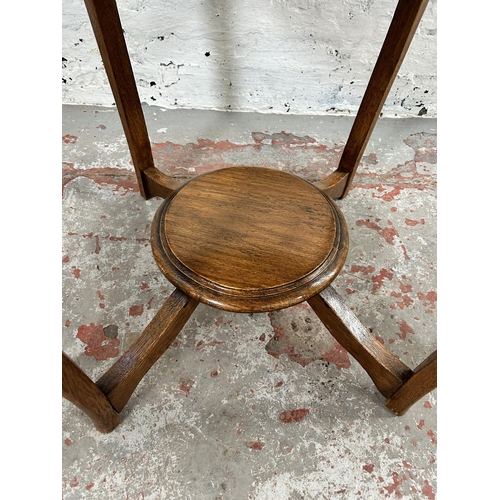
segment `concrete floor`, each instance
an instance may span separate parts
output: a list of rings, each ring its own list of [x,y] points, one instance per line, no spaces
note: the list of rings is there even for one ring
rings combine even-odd
[[[436,489],[436,390],[429,394],[400,418],[390,413],[367,374],[332,338],[306,304],[267,314],[231,314],[200,305],[172,346],[143,379],[122,414],[122,423],[108,436],[97,432],[83,412],[62,400],[62,496],[66,499],[255,499],[435,499]],[[149,244],[150,223],[161,199],[144,201],[137,192],[129,155],[115,109],[72,106],[63,108],[63,349],[96,381],[141,332],[173,288],[156,268]],[[349,196],[339,204],[350,226],[350,252],[345,266],[333,285],[373,334],[412,368],[436,348],[436,120],[419,119],[379,121]],[[157,167],[183,179],[216,168],[237,165],[262,165],[288,171],[313,181],[335,168],[352,123],[350,118],[261,115],[180,110],[170,111],[145,107]]]

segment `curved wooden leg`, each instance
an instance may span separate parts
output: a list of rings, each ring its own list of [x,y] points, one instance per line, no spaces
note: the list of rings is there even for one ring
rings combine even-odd
[[[96,383],[110,402],[116,411],[121,412],[125,406],[140,381],[173,341],[193,312],[199,302],[185,295],[177,288],[169,297],[142,333],[122,356]]]
[[[110,433],[120,422],[120,418],[106,397],[92,380],[63,352],[62,355],[62,389],[63,397],[85,412],[92,420],[97,430],[103,433]]]
[[[388,399],[386,404],[389,409],[398,415],[402,415],[409,407],[437,386],[436,368],[437,364],[437,353],[432,354],[414,372],[380,343],[376,339],[361,323],[333,287],[329,286],[325,290],[309,299],[308,302],[335,339],[358,361],[372,379],[378,390]]]
[[[416,368],[411,376],[386,402],[386,406],[394,413],[399,416],[403,415],[411,406],[428,393],[437,387],[437,349],[429,356]]]

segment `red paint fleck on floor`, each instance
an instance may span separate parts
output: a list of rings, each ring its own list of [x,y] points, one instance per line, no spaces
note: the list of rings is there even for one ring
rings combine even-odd
[[[255,450],[262,450],[262,449],[265,445],[265,443],[260,441],[245,441],[245,445],[249,448]]]
[[[143,314],[144,310],[144,305],[142,304],[140,305],[135,305],[130,307],[129,311],[129,315],[135,317],[140,316]]]
[[[215,322],[215,324],[217,327],[220,326],[221,322],[222,324],[223,318],[221,315]]]
[[[351,366],[351,362],[347,352],[336,340],[332,348],[322,356],[323,360],[329,363],[333,363],[339,370],[343,368],[346,369]]]
[[[69,327],[71,324],[71,320],[67,319],[69,320],[66,320],[65,325],[67,327]]]
[[[263,342],[264,340],[265,342],[266,337],[265,333],[263,333],[259,338],[259,340]]]
[[[428,429],[427,434],[431,439],[431,442],[435,445],[437,444],[437,440],[435,435],[433,431]]]
[[[76,279],[79,279],[81,275],[81,270],[77,268],[74,265],[73,267],[73,274]]]
[[[283,171],[295,172],[298,158],[302,166],[301,171],[305,178],[317,179],[330,173],[332,166],[337,166],[343,148],[336,146],[330,149],[327,145],[319,144],[314,138],[307,136],[302,137],[283,131],[278,133],[253,132],[252,137],[254,142],[250,144],[236,144],[229,141],[215,141],[204,139],[199,139],[195,142],[184,144],[179,144],[167,141],[163,143],[153,143],[152,148],[157,168],[169,175],[176,177],[194,176],[218,169],[242,165],[234,158],[240,154],[246,155],[250,154],[256,157],[255,162],[264,167],[273,168],[269,155],[279,154]],[[310,151],[314,154],[314,161],[311,157]]]
[[[63,190],[68,183],[78,177],[84,177],[90,179],[98,185],[109,185],[114,186],[114,191],[122,189],[126,192],[138,192],[139,190],[137,181],[134,172],[124,168],[111,168],[113,167],[98,168],[80,169],[74,168],[74,164],[65,163],[66,168],[63,168]]]
[[[375,267],[374,267],[370,265],[368,266],[352,265],[350,271],[353,273],[361,272],[363,274],[368,275],[366,274],[371,274],[375,271]]]
[[[84,488],[89,491],[94,485],[93,481],[92,483],[89,484]]]
[[[429,409],[433,408],[432,407],[431,403],[429,401],[425,401],[423,406],[425,407],[423,408]]]
[[[214,340],[207,343],[206,343],[202,340],[201,340],[196,344],[195,348],[198,352],[199,351],[205,347],[210,346],[219,345],[217,344],[221,344],[224,342]]]
[[[65,256],[62,260],[63,263],[68,263],[70,260],[69,256]]]
[[[392,484],[388,486],[384,486],[384,489],[387,490],[387,494],[384,496],[388,497],[390,494],[395,493],[396,495],[397,496],[401,498],[401,492],[398,493],[399,490],[397,490],[398,486],[400,486],[405,479],[407,479],[405,475],[400,478],[398,473],[397,472],[393,472],[392,474],[392,478],[393,482]]]
[[[424,418],[423,420],[422,418],[419,422],[419,424],[417,424],[417,428],[420,430],[422,429],[425,424]]]
[[[406,335],[409,333],[413,334],[415,333],[413,329],[407,324],[405,320],[404,320],[399,324],[399,328],[401,333],[398,333],[398,336],[402,339],[406,339]]]
[[[364,226],[370,229],[375,230],[389,245],[394,245],[394,239],[396,236],[399,240],[400,238],[398,231],[392,226],[392,222],[388,221],[389,227],[384,228],[368,220],[359,220],[355,222],[357,226]],[[405,259],[409,259],[406,248],[401,242],[401,246]]]
[[[383,286],[383,279],[392,280],[394,276],[392,272],[386,269],[381,269],[378,275],[374,276],[372,276],[371,280],[374,284],[372,288],[372,293],[374,293],[378,290]]]
[[[393,245],[394,245],[394,238],[399,236],[398,232],[392,227],[388,227],[383,229],[378,233],[385,239],[385,240],[388,244]]]
[[[67,144],[72,144],[76,143],[77,139],[78,139],[77,136],[67,134],[62,137],[63,142],[64,142]]]
[[[79,482],[76,476],[75,476],[71,482],[70,483],[70,487],[75,487],[79,485]]]
[[[426,310],[425,312],[429,313],[433,311],[430,311],[436,308],[437,296],[437,292],[433,291],[429,291],[426,295],[420,292],[417,295],[419,299],[423,302],[425,307],[430,308],[430,310]]]
[[[405,221],[405,223],[409,226],[415,226],[419,224],[425,224],[425,220],[423,219],[422,219],[419,221],[406,218]]]
[[[381,227],[374,223],[368,220],[359,220],[355,222],[357,226],[364,226],[370,229],[377,230],[375,231],[380,231],[381,229]]]
[[[96,242],[96,244],[95,253],[98,254],[100,253],[101,249],[99,237],[98,235],[95,236]]]
[[[395,198],[400,195],[403,188],[398,186],[399,187],[395,187],[389,192],[388,192],[381,196],[376,196],[373,194],[372,196],[375,198],[381,199],[386,202],[390,202],[394,201]]]
[[[280,414],[279,419],[285,424],[298,422],[302,420],[304,417],[310,413],[310,410],[302,408],[303,409],[298,409],[285,411]]]
[[[410,307],[412,303],[413,305],[414,300],[409,297],[409,295],[403,294],[396,292],[392,291],[390,295],[393,297],[397,298],[401,298],[402,300],[388,305],[391,309],[395,309],[397,308],[402,309]]]
[[[277,388],[281,387],[283,385],[283,381],[280,381],[273,387]]]
[[[218,372],[219,371],[215,370],[211,372],[211,377],[215,377],[218,376]]]
[[[118,337],[114,338],[109,338],[105,336],[103,325],[91,323],[90,325],[83,325],[79,326],[76,337],[86,345],[84,353],[88,356],[92,356],[97,360],[106,360],[110,358],[117,357],[119,354],[119,349],[120,341]]]
[[[105,297],[104,296],[100,290],[99,290],[96,292],[98,296],[101,300],[104,300]]]
[[[284,327],[280,325],[274,325],[272,322],[272,317],[270,312],[269,316],[271,320],[271,325],[273,328],[275,341],[285,337],[286,336],[286,332]]]
[[[194,381],[188,378],[181,378],[180,382],[180,390],[186,393],[186,397],[188,396],[192,387],[193,387]]]
[[[141,283],[140,288],[142,290],[149,290],[150,288],[150,286],[146,283]]]
[[[71,446],[73,443],[71,439],[67,438],[65,439],[65,443],[67,446]]]
[[[435,500],[435,494],[432,487],[427,480],[424,480],[425,485],[424,485],[422,489],[422,493],[430,500]]]
[[[364,470],[370,473],[372,473],[374,469],[374,464],[367,464],[362,467],[363,469]]]

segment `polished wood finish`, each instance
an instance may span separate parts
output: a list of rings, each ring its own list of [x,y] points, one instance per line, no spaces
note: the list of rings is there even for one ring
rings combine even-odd
[[[361,365],[372,379],[376,387],[387,399],[386,406],[397,415],[402,415],[416,402],[428,393],[437,387],[437,351],[435,351],[413,371],[379,342],[359,320],[331,285],[319,294],[309,299],[309,303],[322,322],[334,337]]]
[[[147,199],[157,194],[149,192],[146,188],[142,172],[154,166],[150,142],[132,68],[129,57],[115,0],[84,0],[117,107],[130,151],[140,189],[141,195]]]
[[[411,406],[431,391],[437,388],[437,350],[430,355],[416,368],[411,376],[386,402],[386,406],[394,413],[399,416],[404,415]]]
[[[349,176],[349,173],[338,169],[329,175],[327,179],[314,182],[314,185],[319,189],[324,191],[327,195],[333,199],[337,199],[341,198],[345,190]]]
[[[191,315],[198,304],[196,300],[188,297],[179,290],[175,290],[166,301],[142,333],[130,347],[110,369],[98,380],[96,384],[106,396],[116,411],[121,412],[140,381],[173,341]]]
[[[380,392],[387,398],[386,406],[398,416],[437,385],[437,351],[413,371],[375,339],[356,317],[330,284],[339,273],[346,259],[348,246],[347,223],[332,198],[345,198],[372,131],[425,8],[428,0],[400,0],[336,172],[313,185],[295,176],[274,170],[254,167],[229,168],[205,174],[182,185],[154,167],[148,134],[127,51],[115,0],[84,0],[87,8],[120,115],[131,153],[142,195],[147,198],[158,196],[165,198],[152,223],[151,243],[154,257],[161,271],[177,288],[139,337],[119,360],[95,384],[63,353],[63,396],[87,413],[101,432],[108,432],[119,424],[118,412],[123,409],[140,381],[173,341],[200,302],[225,310],[240,312],[262,312],[284,308],[307,300],[327,329],[367,372]]]
[[[348,245],[347,225],[342,214],[334,202],[311,184],[295,176],[271,169],[254,167],[237,167],[210,172],[187,183],[160,206],[153,222],[151,243],[155,260],[162,271],[173,284],[197,300],[221,309],[239,312],[260,312],[284,308],[303,301],[326,287],[337,275],[346,260]]]
[[[143,177],[145,189],[148,192],[153,196],[157,196],[162,198],[166,198],[172,194],[176,190],[181,187],[182,183],[166,175],[155,167],[150,167],[143,171]]]
[[[103,433],[110,433],[120,422],[120,418],[106,397],[92,380],[64,353],[62,353],[62,396],[79,408],[90,417],[97,430]]]
[[[372,379],[379,391],[386,397],[391,396],[412,374],[411,369],[407,366],[381,344],[357,318],[333,287],[329,286],[324,291],[308,300],[309,303],[322,322],[334,337],[361,365]]]
[[[383,106],[412,40],[429,0],[399,0],[390,26],[369,82],[338,166],[338,170],[349,174],[348,178],[340,198],[344,198],[347,194],[369,139],[381,112]],[[326,191],[334,198],[338,198],[338,177],[335,172],[323,180]]]

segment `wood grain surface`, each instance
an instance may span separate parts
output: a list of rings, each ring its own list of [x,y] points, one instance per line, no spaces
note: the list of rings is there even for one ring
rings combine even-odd
[[[412,370],[380,343],[357,318],[333,287],[329,286],[319,294],[309,299],[309,303],[320,319],[335,338],[361,365],[372,379],[379,391],[386,397],[391,396],[412,374]]]
[[[62,393],[63,397],[72,403],[88,415],[94,424],[97,430],[103,433],[110,433],[120,422],[120,418],[109,401],[99,388],[68,356],[63,351],[62,356]]]
[[[117,411],[122,411],[138,384],[157,360],[174,340],[198,304],[196,300],[189,298],[179,290],[175,290],[169,297],[142,333],[129,348],[96,383]]]
[[[235,167],[208,173],[189,182],[170,197],[159,209],[152,226],[152,248],[157,264],[171,282],[196,299],[222,309],[244,312],[252,312],[277,309],[298,303],[327,286],[339,272],[346,258],[348,240],[346,223],[340,211],[333,201],[311,184],[293,175],[267,168],[251,167]]]
[[[411,406],[431,391],[437,388],[437,350],[432,353],[416,368],[411,376],[386,402],[386,406],[394,413],[399,416],[403,415]]]

